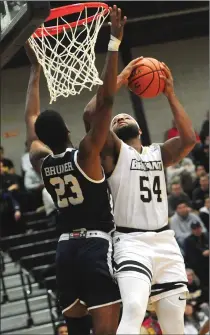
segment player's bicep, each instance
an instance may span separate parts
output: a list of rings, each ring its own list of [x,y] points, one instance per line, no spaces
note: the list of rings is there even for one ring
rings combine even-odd
[[[184,147],[182,144],[181,138],[179,137],[175,137],[173,138],[168,140],[164,143],[161,146],[162,159],[163,161],[164,167],[167,167],[173,165],[177,163],[181,160],[186,156],[187,156],[190,151],[188,147]]]
[[[33,141],[39,140],[38,139],[38,138],[35,132],[35,124],[37,117],[38,116],[32,116],[30,117],[26,117],[25,119],[27,135],[27,141],[28,147],[30,147]]]

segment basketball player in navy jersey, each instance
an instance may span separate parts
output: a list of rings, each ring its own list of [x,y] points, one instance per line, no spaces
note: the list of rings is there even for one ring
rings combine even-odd
[[[162,144],[153,144],[147,147],[143,147],[141,141],[142,132],[137,122],[129,114],[119,114],[113,118],[109,135],[101,156],[104,169],[108,180],[114,203],[114,217],[117,228],[114,237],[114,248],[115,274],[120,289],[123,305],[123,315],[116,334],[139,334],[149,300],[152,304],[156,311],[163,334],[171,334],[184,335],[184,314],[186,302],[187,282],[183,257],[174,237],[174,232],[168,227],[168,212],[167,193],[164,172],[164,168],[177,163],[191,151],[196,143],[195,133],[190,120],[175,94],[172,75],[168,67],[162,62],[162,69],[166,75],[161,77],[165,82],[165,89],[164,93],[167,99],[180,135]],[[84,115],[85,126],[87,131],[97,115],[94,97],[86,107]],[[125,82],[120,73],[117,80],[117,89]]]
[[[81,321],[77,321],[77,332],[72,321],[87,314],[87,309],[92,316],[94,334],[99,335],[115,334],[119,319],[120,297],[118,288],[113,279],[111,259],[112,249],[112,233],[115,229],[110,204],[110,199],[107,183],[101,167],[100,153],[104,145],[109,131],[113,101],[116,85],[118,61],[118,49],[123,36],[123,29],[127,17],[121,18],[121,10],[114,6],[110,8],[111,28],[111,38],[108,48],[108,52],[102,76],[103,80],[103,85],[99,87],[96,96],[96,107],[97,115],[89,131],[80,143],[78,150],[74,149],[71,144],[68,129],[62,117],[56,111],[48,110],[40,113],[39,89],[40,66],[29,45],[25,47],[32,64],[26,102],[25,120],[27,131],[27,143],[30,143],[30,159],[33,166],[41,171],[45,187],[54,201],[60,213],[59,229],[62,233],[59,240],[56,257],[57,281],[61,307],[68,325],[69,334],[87,335],[88,331],[81,327]],[[125,74],[128,78],[135,65]]]

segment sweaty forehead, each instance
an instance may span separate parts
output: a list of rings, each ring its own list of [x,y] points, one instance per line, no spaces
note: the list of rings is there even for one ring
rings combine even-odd
[[[129,118],[134,120],[131,116],[125,113],[122,113],[117,115],[112,119],[111,126],[112,126],[114,122],[118,120],[118,119],[124,117],[122,118],[128,117],[129,117]]]

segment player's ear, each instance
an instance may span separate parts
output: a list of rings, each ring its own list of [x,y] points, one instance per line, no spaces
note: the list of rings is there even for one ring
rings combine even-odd
[[[142,133],[142,132],[140,128],[139,129],[139,134],[141,137]]]

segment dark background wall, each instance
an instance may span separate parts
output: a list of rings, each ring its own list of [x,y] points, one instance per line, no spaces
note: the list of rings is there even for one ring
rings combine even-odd
[[[176,92],[192,119],[195,127],[199,130],[208,106],[208,88],[209,78],[208,71],[209,67],[208,46],[208,11],[202,10],[209,2],[185,2],[165,1],[150,2],[140,1],[136,2],[132,1],[119,3],[130,20],[125,30],[124,47],[131,48],[133,58],[140,56],[151,56],[167,63],[174,74]],[[22,48],[2,72],[1,81],[1,134],[13,130],[19,130],[19,136],[7,139],[2,138],[2,144],[5,148],[6,154],[14,160],[18,169],[20,162],[20,156],[24,150],[25,128],[23,120],[25,97],[29,72],[28,62]],[[73,141],[76,145],[84,134],[84,128],[82,122],[82,114],[84,107],[94,92],[83,91],[80,96],[74,96],[67,99],[61,98],[51,106],[60,111],[71,128]],[[172,119],[170,109],[163,95],[154,99],[143,100],[144,109],[152,141],[162,141],[164,132],[171,124]],[[96,47],[97,55],[96,60],[97,68],[101,71],[105,57],[109,35],[108,27],[103,27],[100,32]],[[134,115],[129,93],[126,89],[122,89],[117,95],[114,108],[114,114],[121,112],[127,112]],[[41,109],[48,107],[49,97],[44,76],[41,80]],[[174,10],[176,15],[163,18],[152,17],[148,20],[142,21],[145,15],[159,15],[163,13],[174,13]],[[176,14],[182,9],[191,11],[191,13],[180,15]],[[132,22],[133,18],[142,18],[137,22]],[[201,8],[198,13],[193,12],[197,7]],[[120,61],[119,70],[123,67],[122,61]],[[59,5],[55,0],[53,6]]]

